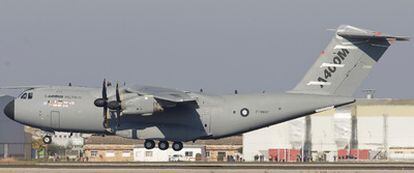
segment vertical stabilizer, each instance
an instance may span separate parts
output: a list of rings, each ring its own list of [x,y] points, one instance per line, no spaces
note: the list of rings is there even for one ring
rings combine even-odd
[[[375,64],[382,56],[389,46],[396,41],[407,41],[409,38],[404,37],[385,35],[383,33],[362,29],[347,25],[342,25],[337,29],[334,37],[326,48],[321,54],[315,63],[307,73],[302,80],[291,92],[298,93],[320,94],[346,96],[352,96],[356,90],[367,76]]]

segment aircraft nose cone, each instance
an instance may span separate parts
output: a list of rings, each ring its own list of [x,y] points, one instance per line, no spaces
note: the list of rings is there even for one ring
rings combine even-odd
[[[13,120],[14,120],[14,106],[15,108],[14,104],[14,100],[10,102],[5,106],[4,111],[5,115],[9,118]]]

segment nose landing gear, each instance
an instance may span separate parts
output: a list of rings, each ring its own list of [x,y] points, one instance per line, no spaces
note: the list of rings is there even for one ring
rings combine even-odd
[[[47,135],[43,137],[42,140],[44,143],[45,144],[51,144],[52,143],[52,139],[51,136]]]

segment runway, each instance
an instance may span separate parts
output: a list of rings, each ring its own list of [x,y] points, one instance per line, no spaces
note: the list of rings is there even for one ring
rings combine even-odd
[[[244,173],[255,172],[269,173],[278,172],[288,173],[292,172],[315,173],[323,172],[326,173],[334,173],[373,172],[414,172],[414,163],[410,162],[398,163],[380,162],[382,163],[299,163],[244,163],[21,163],[17,164],[13,163],[0,164],[0,173],[17,173],[26,172],[37,173],[60,172],[67,173],[71,172],[92,173],[98,173],[102,172],[107,173],[116,173],[120,172],[129,173],[176,173],[180,172],[191,173],[209,173],[240,172]]]

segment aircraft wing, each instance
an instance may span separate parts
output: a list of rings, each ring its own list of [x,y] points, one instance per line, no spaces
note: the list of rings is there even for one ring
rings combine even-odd
[[[51,86],[43,85],[30,85],[26,86],[10,86],[0,87],[0,89],[12,89],[10,90],[15,89],[27,89],[42,88],[49,87]]]
[[[142,95],[150,95],[154,96],[154,98],[161,100],[175,103],[190,102],[195,101],[196,99],[190,96],[187,92],[179,90],[166,88],[161,87],[147,86],[135,86],[125,89],[130,92],[134,92],[139,94]]]

